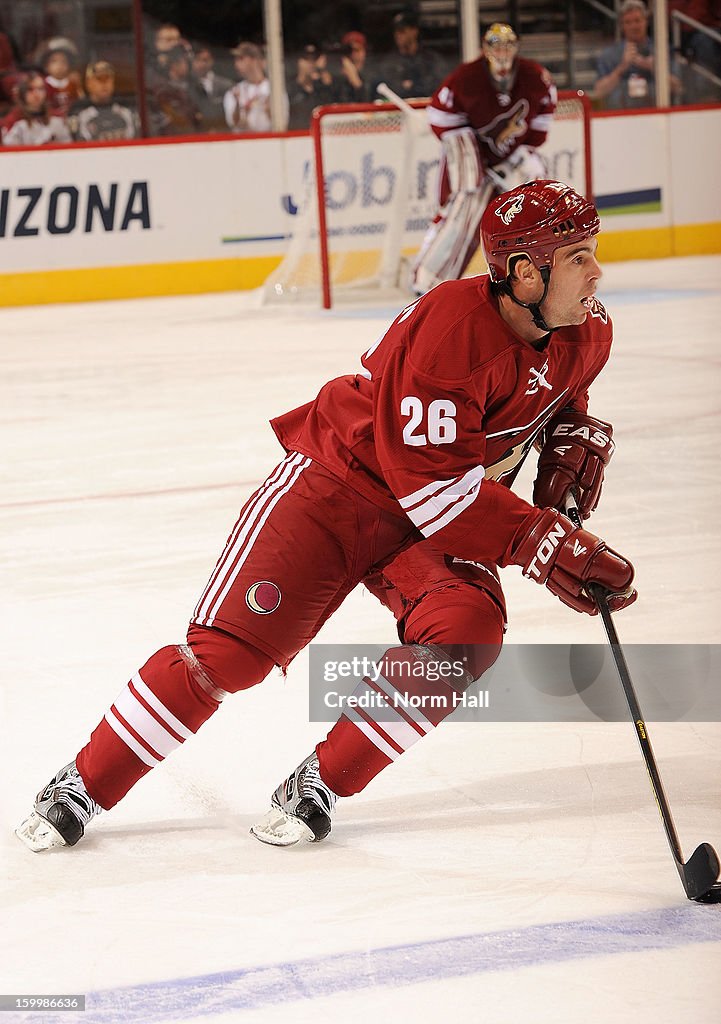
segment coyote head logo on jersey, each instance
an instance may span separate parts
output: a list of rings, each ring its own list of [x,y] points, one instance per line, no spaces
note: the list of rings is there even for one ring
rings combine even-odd
[[[503,203],[496,209],[495,213],[502,221],[504,225],[508,226],[516,215],[520,213],[523,207],[525,196],[523,193],[508,200]]]
[[[522,98],[508,110],[498,115],[488,124],[478,129],[478,134],[482,142],[486,144],[495,155],[506,158],[514,148],[517,141],[525,135],[528,129],[527,115],[530,108],[528,100]]]

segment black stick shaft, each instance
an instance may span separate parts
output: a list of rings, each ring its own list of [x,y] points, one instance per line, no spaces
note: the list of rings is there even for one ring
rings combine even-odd
[[[682,882],[686,885],[683,856],[675,826],[663,786],[648,732],[632,682],[630,674],[607,601],[606,593],[602,587],[596,584],[589,584],[587,589],[598,607],[631,716],[667,838],[673,854]],[[566,513],[577,528],[582,529],[582,521],[573,492],[570,491],[565,502]]]
[[[683,856],[670,809],[665,793],[648,732],[633,686],[623,650],[619,640],[603,588],[594,584],[589,584],[588,589],[598,607],[636,732],[651,784],[663,823],[667,838],[683,881]]]

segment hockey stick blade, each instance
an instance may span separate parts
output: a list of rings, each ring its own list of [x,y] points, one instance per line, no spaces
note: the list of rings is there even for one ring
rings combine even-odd
[[[587,590],[597,605],[634,725],[658,808],[681,881],[688,899],[703,902],[721,902],[721,886],[717,886],[720,870],[719,859],[713,847],[707,843],[700,844],[685,863],[668,802],[665,793],[648,732],[633,686],[628,668],[612,618],[605,590],[597,584],[589,584]]]
[[[721,902],[721,886],[717,881],[721,870],[716,852],[710,844],[704,842],[698,846],[685,864],[676,862],[688,898],[695,901],[712,903]]]

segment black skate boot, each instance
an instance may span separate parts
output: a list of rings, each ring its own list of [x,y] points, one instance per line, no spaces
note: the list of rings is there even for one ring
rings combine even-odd
[[[73,846],[83,837],[85,827],[91,819],[101,813],[102,809],[89,795],[73,761],[59,771],[56,775],[37,795],[33,811],[16,829],[16,835],[34,852],[39,852],[59,846]]]
[[[331,830],[331,815],[338,797],[321,779],[318,759],[314,751],[298,767],[275,791],[271,800],[271,808],[262,821],[251,827],[251,833],[262,842],[278,846],[291,846],[303,841],[318,842],[325,838]]]

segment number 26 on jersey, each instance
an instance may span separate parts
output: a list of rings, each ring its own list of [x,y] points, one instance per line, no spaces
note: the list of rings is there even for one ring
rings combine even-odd
[[[408,419],[403,428],[403,440],[406,445],[417,447],[429,444],[436,445],[453,443],[456,439],[456,407],[453,401],[442,399],[431,401],[427,408],[419,397],[407,396],[402,399],[400,406],[401,416]]]

